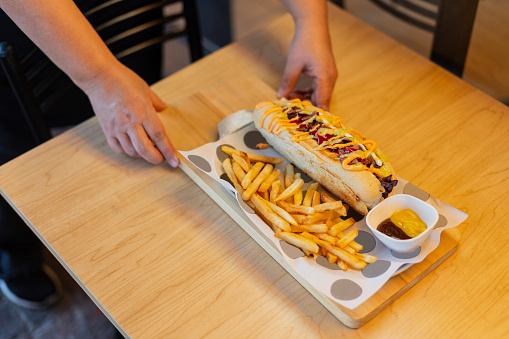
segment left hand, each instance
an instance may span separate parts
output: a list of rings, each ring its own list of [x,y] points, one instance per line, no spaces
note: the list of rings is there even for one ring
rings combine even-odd
[[[93,79],[90,83],[82,84],[82,88],[88,96],[100,124],[106,136],[109,145],[116,153],[125,153],[132,157],[141,157],[152,164],[158,164],[165,160],[173,167],[177,167],[179,163],[177,152],[170,141],[164,127],[157,114],[167,107],[161,100],[149,87],[144,80],[122,64],[116,62],[117,66],[113,65]]]

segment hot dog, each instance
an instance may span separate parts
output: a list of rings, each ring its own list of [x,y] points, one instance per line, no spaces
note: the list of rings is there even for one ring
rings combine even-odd
[[[297,99],[289,101],[283,100],[279,102],[263,102],[257,105],[253,113],[254,122],[256,127],[274,149],[313,179],[364,216],[368,211],[390,194],[397,183],[397,177],[387,158],[377,147],[375,142],[364,137],[344,123],[342,119],[314,106],[308,101],[302,101]]]

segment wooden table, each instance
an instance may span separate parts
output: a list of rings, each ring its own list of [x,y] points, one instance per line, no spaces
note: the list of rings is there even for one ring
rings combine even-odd
[[[442,200],[469,214],[467,221],[460,225],[461,239],[456,252],[409,291],[359,330],[346,328],[284,270],[180,170],[172,170],[166,165],[157,166],[111,152],[96,119],[92,119],[0,167],[1,192],[92,299],[121,330],[134,338],[163,337],[337,337],[345,335],[356,337],[500,337],[509,332],[507,253],[508,232],[505,224],[509,215],[507,206],[509,162],[509,109],[503,105],[335,7],[330,7],[330,28],[340,76],[335,89],[331,109],[364,134],[377,141],[401,176]],[[249,107],[273,94],[279,82],[293,30],[292,18],[285,16],[240,41],[221,50],[153,86],[154,90],[175,108],[162,117],[176,148],[188,150],[217,138],[216,124],[226,113]],[[192,107],[183,105],[192,94],[200,100]],[[253,81],[264,80],[267,86],[252,88]]]

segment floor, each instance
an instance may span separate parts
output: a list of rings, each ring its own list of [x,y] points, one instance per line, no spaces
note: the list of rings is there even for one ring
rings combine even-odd
[[[47,311],[29,311],[14,306],[0,294],[0,338],[117,338],[118,334],[108,320],[74,281],[57,262],[48,255],[48,263],[56,269],[63,282],[65,293],[63,300],[55,307]],[[509,25],[509,0],[481,0],[475,25],[465,71],[464,79],[497,99],[505,100],[509,98]],[[346,6],[350,12],[423,55],[428,56],[432,38],[430,34],[402,26],[380,11],[366,0],[346,0]],[[232,10],[233,38],[237,39],[242,37],[265,22],[286,13],[283,7],[275,0],[248,1],[244,0],[231,0]],[[168,59],[173,61],[166,66],[166,74],[171,74],[189,63],[187,50],[171,45],[168,49]]]
[[[43,311],[20,308],[10,302],[0,292],[0,338],[4,339],[66,339],[91,338],[112,339],[121,337],[111,323],[55,259],[47,252],[46,259],[47,264],[53,268],[60,278],[64,291],[63,299],[54,307]]]

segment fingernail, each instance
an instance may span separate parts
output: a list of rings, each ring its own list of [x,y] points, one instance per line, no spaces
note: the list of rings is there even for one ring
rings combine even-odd
[[[176,159],[171,159],[170,161],[170,165],[174,168],[178,167],[179,163]]]

